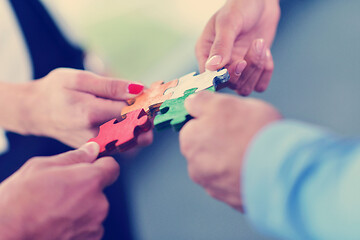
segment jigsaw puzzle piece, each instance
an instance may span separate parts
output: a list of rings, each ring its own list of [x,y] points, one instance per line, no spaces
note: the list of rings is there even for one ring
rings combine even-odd
[[[161,130],[168,127],[172,126],[175,131],[180,131],[184,124],[192,118],[189,114],[185,108],[184,103],[185,99],[196,92],[196,88],[186,90],[184,96],[180,97],[176,99],[171,99],[166,101],[160,106],[160,110],[159,114],[155,117],[154,121],[154,125],[157,130]],[[214,86],[206,90],[215,91]]]
[[[99,157],[106,156],[120,152],[125,151],[133,147],[137,144],[137,138],[141,133],[149,131],[153,127],[149,117],[143,109],[138,109],[126,114],[121,120],[113,119],[100,126],[100,128],[98,136],[89,140],[98,143],[100,147]]]
[[[155,111],[157,111],[160,106],[163,102],[167,100],[171,97],[171,93],[165,94],[163,93],[169,88],[174,87],[177,85],[178,81],[177,79],[166,83],[165,83],[161,81],[154,82],[149,89],[144,90],[144,92],[140,95],[133,99],[130,99],[128,102],[130,105],[123,108],[121,114],[124,115],[135,110],[140,109],[144,109],[146,113],[147,113],[151,116],[154,112]]]
[[[163,94],[168,94],[172,93],[170,99],[176,99],[180,97],[184,96],[185,91],[194,88],[196,89],[195,93],[196,92],[207,89],[213,86],[218,90],[226,85],[230,77],[229,73],[226,69],[222,69],[217,71],[206,71],[200,74],[196,74],[195,72],[191,73],[179,78],[178,83],[175,87],[167,89]]]

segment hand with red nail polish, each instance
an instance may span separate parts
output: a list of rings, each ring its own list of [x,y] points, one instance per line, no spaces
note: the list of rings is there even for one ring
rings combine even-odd
[[[22,109],[26,113],[21,115],[22,121],[12,121],[21,123],[9,125],[10,130],[23,134],[27,134],[50,137],[58,140],[72,147],[78,147],[97,135],[99,126],[107,121],[120,116],[122,108],[127,105],[126,100],[141,94],[144,88],[143,84],[108,77],[104,77],[85,71],[70,69],[56,69],[40,80],[27,83],[23,87],[27,89],[24,95],[25,101],[23,101],[24,106]],[[146,136],[144,142],[148,144],[152,136]]]
[[[269,49],[274,38],[278,22],[280,15],[279,0],[228,0],[222,8],[211,17],[196,45],[196,54],[201,72],[207,70],[216,70],[225,67],[229,70],[230,76],[230,87],[237,91],[241,95],[247,96],[254,90],[261,92],[266,89],[270,81],[274,65],[270,50]]]

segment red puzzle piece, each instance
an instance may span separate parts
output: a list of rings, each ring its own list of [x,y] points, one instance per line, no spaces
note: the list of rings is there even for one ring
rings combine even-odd
[[[152,127],[152,124],[146,112],[142,109],[137,110],[133,111],[126,114],[123,119],[117,120],[118,119],[113,119],[100,126],[100,128],[98,136],[89,140],[98,143],[100,146],[100,150],[99,157],[113,154],[117,152],[122,152],[127,150],[133,147],[137,144],[137,138],[139,134],[149,131]]]

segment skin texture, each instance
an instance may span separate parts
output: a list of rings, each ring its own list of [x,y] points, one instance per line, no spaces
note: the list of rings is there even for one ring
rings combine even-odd
[[[193,95],[186,99],[185,106],[188,112],[195,118],[187,123],[180,132],[180,145],[181,151],[187,160],[189,176],[193,181],[202,186],[209,195],[217,199],[226,203],[241,212],[243,208],[240,185],[241,179],[241,171],[244,155],[248,146],[256,134],[267,125],[279,120],[281,117],[277,110],[265,102],[253,99],[245,99],[227,95],[204,91],[197,94]]]
[[[206,69],[215,70],[225,67],[229,70],[231,78],[231,88],[237,91],[239,95],[247,96],[254,90],[261,92],[266,90],[270,81],[274,66],[270,48],[274,38],[280,15],[279,0],[228,0],[224,6],[214,14],[207,24],[196,45],[196,53],[201,73]]]
[[[99,126],[109,120],[120,116],[122,108],[127,105],[125,100],[137,96],[129,93],[129,87],[134,91],[134,83],[129,81],[105,77],[100,76],[89,72],[65,68],[63,69],[56,69],[43,78],[38,80],[22,84],[18,84],[0,83],[0,126],[8,130],[23,134],[27,134],[51,137],[56,139],[72,147],[78,147],[97,135]],[[152,142],[152,132],[149,132],[139,137],[139,144],[144,146]],[[136,87],[139,94],[142,92],[140,87]]]
[[[0,229],[0,239],[35,239],[39,240],[54,239],[68,240],[83,239],[101,239],[103,232],[102,223],[108,212],[109,204],[103,192],[104,188],[114,182],[119,174],[119,166],[113,158],[109,157],[99,159],[95,162],[100,147],[94,142],[85,145],[79,149],[51,157],[37,157],[29,160],[15,173],[0,184]]]

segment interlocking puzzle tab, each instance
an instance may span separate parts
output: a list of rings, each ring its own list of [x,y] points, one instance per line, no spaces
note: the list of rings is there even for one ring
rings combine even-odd
[[[185,108],[184,103],[186,98],[191,95],[195,93],[196,89],[197,88],[193,88],[186,91],[185,92],[184,96],[174,99],[167,100],[161,105],[159,114],[155,117],[154,121],[154,125],[157,130],[161,130],[170,126],[176,131],[180,131],[184,124],[192,118],[189,114]],[[215,91],[215,87],[210,87],[212,88],[206,89],[211,91]]]
[[[214,86],[216,90],[220,89],[226,85],[230,77],[228,72],[225,68],[217,71],[205,71],[204,73],[198,74],[194,72],[186,75],[180,78],[179,79],[178,83],[175,87],[167,89],[164,94],[168,94],[172,93],[171,99],[175,99],[184,96],[185,91],[190,90],[188,89],[196,88],[196,92],[207,89]]]
[[[133,147],[137,144],[137,138],[141,133],[149,131],[153,127],[149,117],[143,109],[139,109],[126,114],[121,120],[113,119],[100,126],[100,128],[98,136],[89,140],[98,143],[100,147],[99,157],[110,155],[117,152],[123,152]]]
[[[149,89],[146,89],[142,94],[135,98],[128,101],[129,106],[124,107],[122,110],[121,114],[124,115],[135,110],[140,109],[144,109],[146,113],[147,113],[151,116],[155,112],[157,111],[160,106],[163,102],[171,97],[171,93],[165,94],[163,93],[169,88],[174,87],[177,85],[178,81],[177,79],[166,83],[165,83],[161,81],[154,82]]]
[[[137,136],[143,132],[149,131],[152,127],[151,119],[155,116],[154,123],[157,130],[172,126],[174,130],[179,131],[187,121],[192,118],[185,109],[184,104],[185,99],[190,95],[203,90],[208,90],[215,91],[226,86],[230,77],[227,69],[222,69],[217,71],[207,71],[201,74],[191,73],[180,78],[166,83],[159,81],[152,84],[151,87],[135,98],[128,101],[129,106],[123,108],[120,119],[114,119],[100,126],[98,137],[88,140],[97,142],[100,146],[100,152],[99,157],[113,154],[125,151],[133,147],[137,144]]]

